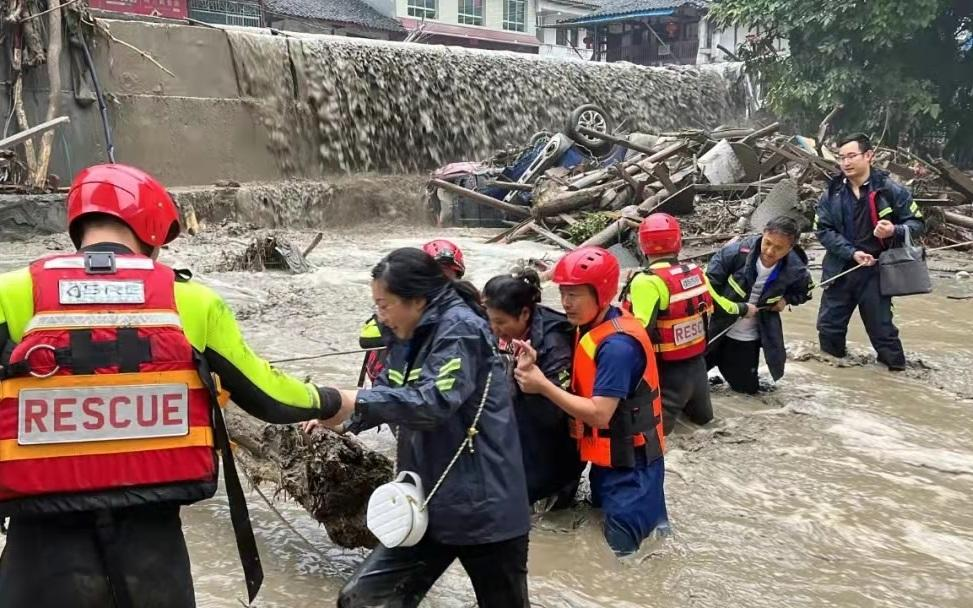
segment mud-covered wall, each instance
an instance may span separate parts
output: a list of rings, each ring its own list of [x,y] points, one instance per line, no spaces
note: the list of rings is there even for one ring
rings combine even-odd
[[[420,175],[341,175],[322,180],[287,180],[215,186],[196,186],[172,188],[170,192],[180,209],[184,227],[190,217],[201,224],[214,225],[227,221],[255,225],[261,228],[325,229],[366,224],[377,221],[399,225],[422,225],[431,222],[423,198],[425,177]],[[40,236],[66,232],[66,194],[59,193],[36,195],[0,194],[0,242],[26,240]]]
[[[710,70],[645,68],[629,65],[568,62],[515,54],[311,35],[275,36],[261,30],[227,30],[171,24],[111,21],[112,34],[141,48],[174,74],[169,75],[132,50],[118,44],[94,41],[95,68],[109,101],[109,115],[119,161],[144,166],[173,186],[207,184],[222,179],[246,181],[320,177],[338,171],[392,173],[425,171],[440,163],[485,156],[494,150],[522,142],[535,131],[559,129],[572,108],[583,103],[598,103],[629,129],[651,130],[717,125],[739,115],[739,105],[726,78]],[[68,44],[62,58],[61,113],[71,116],[71,125],[59,130],[52,170],[65,181],[83,166],[106,159],[99,114],[77,47]],[[25,104],[32,124],[39,122],[47,103],[46,67],[40,66],[25,77]],[[9,94],[4,94],[0,109],[7,116]]]

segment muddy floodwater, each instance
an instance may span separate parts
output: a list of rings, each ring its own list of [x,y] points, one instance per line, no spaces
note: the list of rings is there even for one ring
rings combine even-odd
[[[680,424],[666,454],[666,490],[674,535],[647,543],[637,556],[619,562],[601,540],[596,512],[582,508],[541,518],[532,530],[529,562],[531,595],[535,606],[567,607],[905,607],[969,608],[973,602],[973,300],[951,299],[973,294],[973,282],[943,275],[932,295],[899,299],[894,307],[911,366],[895,375],[875,363],[857,316],[852,321],[849,359],[836,364],[816,351],[814,325],[818,298],[783,315],[790,357],[786,375],[776,390],[756,398],[739,397],[720,387],[713,390],[717,420],[703,430]],[[251,344],[267,358],[275,359],[357,348],[359,324],[370,315],[368,270],[381,255],[395,247],[418,244],[445,231],[373,228],[328,234],[310,257],[314,273],[295,276],[278,273],[225,273],[212,270],[224,251],[242,251],[247,237],[216,233],[178,240],[162,260],[199,270],[196,276],[229,299]],[[257,606],[287,608],[333,606],[340,586],[365,553],[336,548],[301,508],[278,496],[274,511],[252,490],[248,498],[267,576]],[[200,607],[239,607],[245,594],[224,495],[182,510]],[[484,231],[445,230],[464,250],[471,280],[479,286],[525,257],[557,256],[557,251],[538,244],[486,245]],[[360,354],[280,365],[287,371],[323,383],[352,387],[358,378]],[[434,588],[424,606],[448,608],[475,606],[471,588],[456,565]],[[17,267],[67,241],[41,238],[26,245],[0,244],[0,270]],[[360,437],[368,446],[391,453],[390,437],[372,430]],[[291,233],[296,243],[310,242],[313,233]],[[972,267],[973,260],[958,258],[958,267]],[[545,298],[555,303],[557,293],[549,287]]]

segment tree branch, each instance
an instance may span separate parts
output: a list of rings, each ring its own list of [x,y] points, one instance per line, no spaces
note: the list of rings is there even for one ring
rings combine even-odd
[[[68,0],[68,1],[58,6],[53,6],[42,12],[28,15],[20,19],[20,22],[23,23],[35,19],[51,12],[68,6],[80,0]]]
[[[150,62],[170,76],[175,78],[175,74],[163,66],[148,53],[131,44],[116,37],[110,32],[109,26],[100,19],[95,18],[93,22],[84,21],[104,34],[108,39],[130,49]]]
[[[56,117],[59,103],[61,86],[60,67],[60,59],[62,44],[62,14],[60,0],[49,0],[50,8],[48,12],[48,36],[47,61],[49,85],[49,94],[46,121],[52,121]],[[55,131],[51,130],[43,134],[35,168],[31,178],[31,185],[37,189],[42,189],[46,183]]]
[[[823,158],[823,150],[824,140],[827,135],[831,122],[834,118],[844,107],[842,103],[837,103],[828,115],[826,115],[819,126],[816,139],[816,151],[819,156]]]

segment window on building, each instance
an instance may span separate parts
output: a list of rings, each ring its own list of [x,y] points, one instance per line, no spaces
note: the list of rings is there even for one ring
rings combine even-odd
[[[423,19],[437,19],[437,0],[407,0],[407,15]]]
[[[483,4],[484,0],[459,0],[458,11],[458,23],[462,24],[482,26],[484,23],[484,9]]]
[[[556,44],[559,46],[568,46],[568,30],[565,28],[556,28]]]
[[[225,25],[261,27],[262,23],[260,7],[258,3],[232,0],[189,0],[187,8],[191,18],[206,23]]]
[[[576,47],[578,46],[579,35],[579,31],[576,27],[572,29],[568,30],[568,41],[571,46]]]
[[[527,5],[527,0],[504,0],[503,7],[503,29],[513,31],[524,32],[526,27]]]

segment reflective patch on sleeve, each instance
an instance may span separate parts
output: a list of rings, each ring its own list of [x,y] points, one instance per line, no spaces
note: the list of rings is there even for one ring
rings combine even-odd
[[[886,208],[881,210],[878,214],[879,217],[882,218],[892,213],[893,211],[892,207],[888,207]]]
[[[452,389],[455,383],[455,373],[461,369],[461,358],[453,358],[442,365],[439,370],[435,384],[440,393],[444,393]]]
[[[461,358],[455,358],[448,361],[441,366],[438,372],[437,378],[443,378],[450,374],[455,372],[461,369]]]
[[[388,377],[391,384],[395,386],[400,386],[404,384],[404,377],[402,373],[396,370],[389,369],[388,373]]]
[[[922,218],[923,216],[918,204],[913,200],[910,207],[910,213],[917,218]]]
[[[558,375],[558,381],[561,388],[565,390],[569,390],[571,385],[571,374],[569,370],[566,369],[561,371]]]
[[[742,289],[732,276],[728,277],[728,283],[731,288],[742,298],[746,298],[747,296],[746,292]]]
[[[411,382],[415,381],[419,379],[421,373],[421,369],[414,369],[410,371],[406,382]]]

